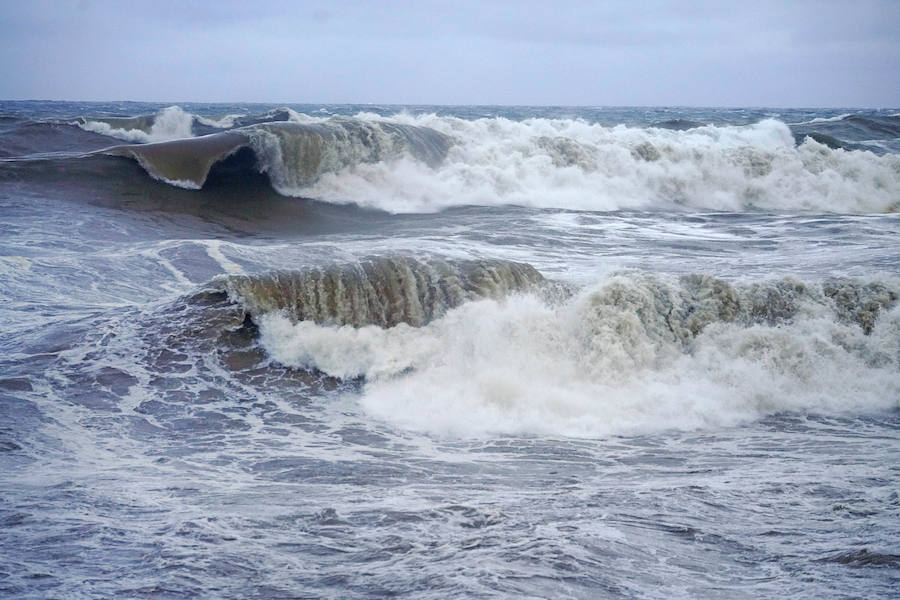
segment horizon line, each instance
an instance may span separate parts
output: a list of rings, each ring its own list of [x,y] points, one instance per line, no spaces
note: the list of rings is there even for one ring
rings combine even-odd
[[[638,108],[718,109],[815,109],[819,110],[832,109],[900,110],[900,105],[894,106],[887,105],[879,106],[819,105],[768,105],[764,104],[754,105],[724,104],[720,105],[708,104],[543,104],[524,103],[520,104],[502,103],[468,103],[376,102],[372,101],[362,102],[345,101],[337,102],[281,101],[167,100],[106,99],[102,100],[31,98],[23,99],[0,99],[0,102],[9,103],[15,102],[102,103],[165,104],[171,105],[192,104],[223,105],[267,105],[340,106],[426,107],[492,107],[515,108],[569,108],[592,109]]]

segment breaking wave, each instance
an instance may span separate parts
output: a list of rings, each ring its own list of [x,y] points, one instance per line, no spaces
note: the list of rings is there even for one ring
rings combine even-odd
[[[256,275],[232,275],[216,283],[240,302],[250,314],[259,315],[276,312],[293,322],[306,321],[339,325],[391,327],[403,323],[413,326],[422,326],[467,301],[483,298],[499,298],[513,292],[525,291],[543,283],[543,278],[537,270],[527,264],[496,260],[466,261],[421,260],[408,257],[399,256],[372,258],[351,264],[291,271],[281,271]]]
[[[296,195],[326,174],[359,167],[362,163],[387,163],[407,155],[430,167],[436,166],[445,156],[449,143],[446,137],[437,132],[415,126],[335,117],[326,121],[313,123],[274,122],[230,130],[220,133],[153,144],[118,146],[102,151],[106,154],[133,157],[153,177],[170,184],[191,189],[202,188],[214,164],[227,158],[243,148],[251,148],[255,156],[254,170],[267,174],[274,188],[285,195]]]
[[[20,125],[2,133],[12,145],[4,154],[15,161],[31,149],[57,139],[59,147],[43,149],[102,153],[135,159],[153,178],[181,188],[202,189],[215,166],[244,151],[239,166],[249,176],[263,173],[280,195],[374,208],[393,213],[426,213],[464,205],[495,206],[508,205],[600,211],[623,209],[867,213],[896,212],[900,207],[900,122],[896,116],[847,114],[790,124],[769,118],[750,125],[705,125],[690,119],[673,119],[644,126],[610,126],[569,118],[466,118],[432,114],[381,116],[364,112],[353,116],[311,116],[283,108],[254,115],[197,116],[173,105],[156,114],[133,117],[80,118],[74,122]],[[109,136],[134,143],[98,149],[99,141]],[[65,125],[83,134],[80,138],[60,128]]]
[[[769,119],[750,126],[704,126],[684,130],[660,128],[606,127],[573,120],[536,119],[520,122],[497,119],[468,120],[424,117],[415,120],[455,138],[446,162],[429,177],[416,174],[410,165],[368,165],[353,172],[332,173],[314,186],[310,195],[335,201],[352,196],[360,204],[379,206],[379,199],[389,192],[390,206],[425,210],[463,203],[484,205],[515,204],[528,206],[596,210],[667,208],[698,208],[727,211],[765,210],[784,211],[884,212],[896,210],[900,196],[900,156],[831,148],[808,137],[797,146],[788,126]],[[416,187],[403,184],[412,179]]]
[[[868,115],[847,113],[833,117],[818,117],[804,122],[792,124],[791,128],[798,142],[809,137],[834,149],[857,150],[868,150],[878,154],[889,152],[896,153],[900,152],[900,119],[895,115]]]
[[[832,280],[816,284],[791,278],[747,283],[731,283],[705,275],[670,277],[639,272],[614,273],[599,283],[566,295],[541,293],[542,279],[526,266],[501,263],[475,263],[454,269],[478,275],[460,278],[459,290],[478,281],[511,281],[483,293],[465,293],[431,313],[401,298],[424,298],[434,286],[415,275],[401,275],[387,292],[372,280],[388,281],[411,267],[418,273],[436,266],[403,260],[374,262],[330,277],[325,270],[301,276],[232,279],[228,285],[254,310],[262,346],[273,359],[292,368],[318,371],[338,378],[363,378],[362,405],[374,416],[408,428],[449,435],[516,434],[524,433],[587,436],[728,426],[780,412],[861,413],[898,408],[900,400],[900,283],[894,280]],[[342,289],[345,274],[368,291],[358,296],[324,291]],[[379,307],[395,307],[396,315],[367,308],[372,291]]]
[[[390,120],[372,115],[301,119],[296,113],[282,115],[286,120],[244,126],[221,133],[154,144],[111,148],[108,153],[135,157],[153,177],[181,187],[202,188],[212,165],[246,146],[253,150],[256,162],[250,168],[267,174],[274,188],[283,195],[313,198],[333,203],[356,204],[392,212],[429,212],[462,205],[505,205],[592,210],[667,208],[696,208],[725,211],[767,210],[778,211],[891,212],[900,207],[900,155],[845,149],[840,141],[821,133],[803,134],[797,141],[788,126],[772,119],[746,126],[713,126],[607,127],[574,120],[530,119],[522,122],[498,118],[469,120],[444,116],[399,116]]]
[[[76,125],[88,131],[128,141],[141,143],[158,142],[193,137],[193,125],[195,117],[177,106],[171,106],[154,115],[145,115],[133,117],[80,118],[75,121]]]

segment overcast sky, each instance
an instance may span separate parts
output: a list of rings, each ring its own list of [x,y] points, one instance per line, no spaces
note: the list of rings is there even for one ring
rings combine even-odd
[[[34,99],[318,103],[757,106],[900,107],[900,0],[604,1],[381,0],[357,1],[183,0],[0,0],[0,99]]]

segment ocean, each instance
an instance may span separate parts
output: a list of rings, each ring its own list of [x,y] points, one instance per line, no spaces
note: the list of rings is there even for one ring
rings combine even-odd
[[[0,596],[6,598],[417,598],[893,598],[900,581],[900,110],[199,104],[36,102],[0,102]]]

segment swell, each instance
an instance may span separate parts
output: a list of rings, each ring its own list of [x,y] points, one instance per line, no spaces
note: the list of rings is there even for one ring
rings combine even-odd
[[[87,131],[68,123],[39,121],[9,118],[7,123],[0,124],[0,158],[32,158],[51,155],[80,154],[108,147],[111,143],[108,137]]]

